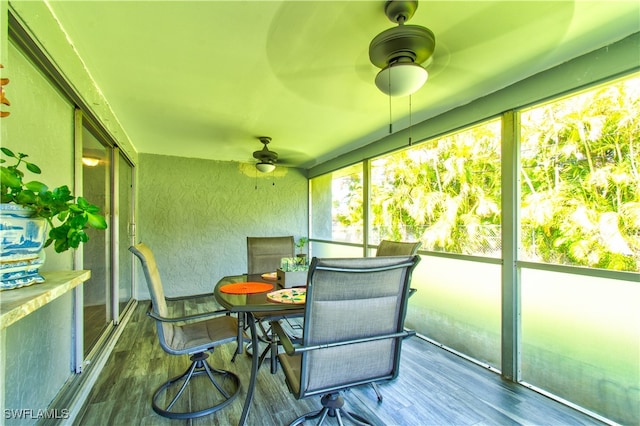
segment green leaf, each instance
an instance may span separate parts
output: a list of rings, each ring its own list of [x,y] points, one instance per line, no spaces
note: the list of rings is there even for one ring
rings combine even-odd
[[[9,169],[5,167],[0,168],[2,171],[0,177],[0,182],[2,182],[2,185],[7,186],[11,188],[19,188],[22,184],[22,179],[14,173]]]
[[[25,166],[26,166],[28,170],[35,174],[39,174],[41,173],[41,169],[36,165],[32,163],[26,162],[25,161]]]
[[[60,253],[70,249],[68,241],[66,237],[63,237],[65,238],[55,240],[54,248],[57,253]]]
[[[99,207],[92,204],[91,204],[84,210],[89,213],[93,213],[96,214],[100,212],[100,208]]]
[[[76,229],[81,229],[86,225],[88,220],[87,216],[83,214],[84,215],[77,215],[72,218],[69,222],[70,227]]]
[[[3,185],[14,188],[20,187],[22,184],[22,182],[19,174],[16,173],[14,169],[6,168],[8,167],[0,166],[0,180]]]
[[[24,186],[28,189],[38,194],[46,192],[48,188],[44,183],[37,181],[33,181],[26,183]]]
[[[24,189],[26,190],[21,191],[15,198],[17,203],[22,205],[35,204],[37,200],[36,194],[33,191]]]
[[[67,225],[62,225],[51,229],[49,233],[49,238],[51,239],[58,240],[56,239],[66,238],[67,235],[69,230],[69,226]]]
[[[78,197],[77,202],[78,205],[83,211],[88,209],[87,208],[91,205],[90,204],[84,197]]]
[[[96,229],[106,229],[107,227],[107,223],[105,219],[102,215],[93,214],[87,212],[88,224],[92,227]]]
[[[9,149],[5,147],[0,148],[0,149],[3,153],[9,157],[16,158],[17,158],[15,154]]]
[[[70,204],[69,206],[69,210],[73,213],[77,214],[81,214],[84,213],[84,210],[80,207],[74,204]]]
[[[63,185],[65,186],[58,187],[56,188],[52,191],[55,197],[60,200],[65,201],[70,201],[74,198],[71,194],[71,192],[67,185]]]
[[[66,210],[59,213],[58,212],[57,218],[59,221],[64,222],[68,216],[69,214],[69,210]]]

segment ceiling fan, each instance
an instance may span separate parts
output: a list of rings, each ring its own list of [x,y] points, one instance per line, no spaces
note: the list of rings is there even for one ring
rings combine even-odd
[[[267,146],[271,142],[271,138],[266,136],[257,137],[263,145],[263,149],[253,152],[253,157],[259,161],[256,165],[256,168],[261,172],[266,173],[270,172],[274,170],[276,166],[275,165],[278,159],[278,154],[274,151],[270,151]]]
[[[369,48],[369,59],[376,67],[381,68],[375,79],[375,83],[379,90],[390,96],[406,96],[414,93],[422,87],[428,78],[428,71],[421,65],[431,58],[435,49],[435,37],[432,31],[422,26],[405,24],[414,14],[418,6],[418,0],[388,0],[385,4],[385,13],[389,20],[398,24],[398,26],[386,30],[377,35],[371,42]]]

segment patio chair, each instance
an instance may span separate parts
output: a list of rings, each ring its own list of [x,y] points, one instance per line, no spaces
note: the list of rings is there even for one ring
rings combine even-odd
[[[277,321],[272,322],[272,328],[281,341],[286,353],[278,355],[289,391],[298,399],[321,395],[322,410],[306,414],[294,420],[291,425],[299,425],[307,420],[320,417],[319,424],[323,423],[327,416],[335,417],[342,426],[342,416],[357,424],[371,424],[363,416],[346,411],[341,392],[348,388],[378,381],[395,379],[398,375],[402,340],[416,333],[404,329],[410,280],[412,272],[419,260],[419,256],[330,259],[313,259],[309,272],[302,339],[296,342],[290,339]]]
[[[407,256],[416,255],[421,244],[421,242],[405,242],[386,240],[382,240],[379,244],[376,253],[376,257],[389,256]],[[370,383],[376,394],[378,402],[383,402],[383,397],[378,388],[376,383]],[[409,288],[409,296],[412,296],[417,290],[414,288]]]
[[[128,248],[141,262],[151,298],[151,302],[147,315],[156,321],[159,342],[164,351],[172,355],[190,355],[191,365],[184,373],[169,380],[157,389],[152,398],[152,408],[159,415],[173,419],[189,419],[213,413],[230,404],[238,395],[241,388],[238,376],[228,371],[216,369],[210,366],[207,359],[217,345],[236,341],[238,324],[236,319],[223,310],[182,317],[170,317],[167,301],[180,301],[205,295],[199,295],[176,298],[166,298],[155,258],[151,250],[143,242]],[[205,375],[213,388],[209,389],[194,386],[194,378]],[[204,407],[196,407],[199,400],[208,400]]]
[[[247,272],[249,275],[275,272],[280,266],[281,258],[291,258],[295,256],[294,247],[294,236],[277,236],[275,237],[247,237]]]
[[[379,244],[376,252],[376,256],[400,256],[415,255],[421,245],[421,242],[401,242],[386,240],[382,240]]]
[[[247,267],[248,275],[260,274],[264,273],[275,272],[280,266],[282,258],[293,258],[295,255],[294,240],[294,236],[275,236],[273,237],[247,237]],[[302,316],[302,310],[295,312],[287,311],[270,313],[261,315],[255,315],[256,324],[260,332],[259,340],[268,344],[260,356],[260,360],[266,360],[266,354],[270,352],[270,370],[274,375],[277,371],[277,360],[278,344],[276,339],[274,339],[269,325],[270,321],[282,319],[286,317]],[[253,350],[248,344],[248,352]]]

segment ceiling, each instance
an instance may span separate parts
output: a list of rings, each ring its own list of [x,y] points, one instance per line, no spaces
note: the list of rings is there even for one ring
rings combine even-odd
[[[49,6],[138,152],[253,163],[252,152],[262,147],[257,136],[273,137],[269,148],[280,153],[280,165],[307,168],[387,136],[391,120],[394,132],[409,125],[409,97],[390,99],[375,88],[374,77],[379,70],[368,61],[368,44],[378,33],[395,25],[386,18],[382,1],[49,1]],[[500,89],[522,79],[623,38],[640,30],[640,2],[635,0],[609,1],[438,1],[422,0],[409,24],[425,26],[435,32],[436,50],[426,67],[430,76],[425,86],[411,97],[411,123],[421,121]]]

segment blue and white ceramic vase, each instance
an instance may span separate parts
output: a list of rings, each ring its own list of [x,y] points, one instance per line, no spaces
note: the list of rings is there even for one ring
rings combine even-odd
[[[43,247],[47,234],[47,223],[45,219],[38,217],[32,217],[33,211],[14,204],[0,204],[0,290],[13,289],[43,282],[44,278],[38,273],[45,260]]]

